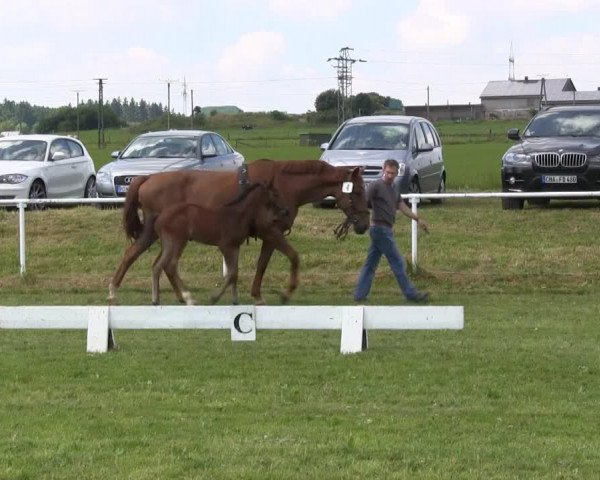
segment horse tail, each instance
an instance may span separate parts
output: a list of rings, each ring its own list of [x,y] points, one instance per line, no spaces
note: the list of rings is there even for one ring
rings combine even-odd
[[[135,240],[139,238],[143,230],[144,226],[139,217],[138,210],[140,206],[139,197],[139,188],[150,176],[137,176],[131,183],[127,192],[124,204],[123,221],[123,226],[126,234],[129,239]]]

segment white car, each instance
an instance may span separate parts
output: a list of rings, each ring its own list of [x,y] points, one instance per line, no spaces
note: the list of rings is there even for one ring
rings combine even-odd
[[[75,138],[57,135],[14,135],[0,138],[0,199],[79,198],[96,198],[96,175],[93,160],[82,143]],[[30,204],[29,209],[44,209],[44,204]]]

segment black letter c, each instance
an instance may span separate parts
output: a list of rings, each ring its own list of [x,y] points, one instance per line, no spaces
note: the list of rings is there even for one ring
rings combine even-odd
[[[251,320],[252,318],[252,314],[247,312],[240,312],[234,319],[234,327],[239,333],[243,334],[247,334],[251,332],[252,328],[246,331],[243,331],[240,326],[240,321],[242,316],[245,315],[249,316]]]

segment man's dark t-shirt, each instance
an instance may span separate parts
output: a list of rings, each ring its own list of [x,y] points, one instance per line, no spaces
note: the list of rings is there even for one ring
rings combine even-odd
[[[371,221],[374,223],[385,223],[391,227],[395,222],[397,206],[402,197],[396,190],[393,185],[389,185],[382,179],[378,179],[370,184],[367,190],[367,198],[368,206],[372,209],[371,214]]]

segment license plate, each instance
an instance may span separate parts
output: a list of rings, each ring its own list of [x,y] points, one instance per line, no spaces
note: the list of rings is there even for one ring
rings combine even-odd
[[[577,184],[577,175],[543,175],[542,178],[542,183],[549,184]]]
[[[119,193],[126,193],[129,187],[129,185],[117,185],[116,188],[116,192]]]

